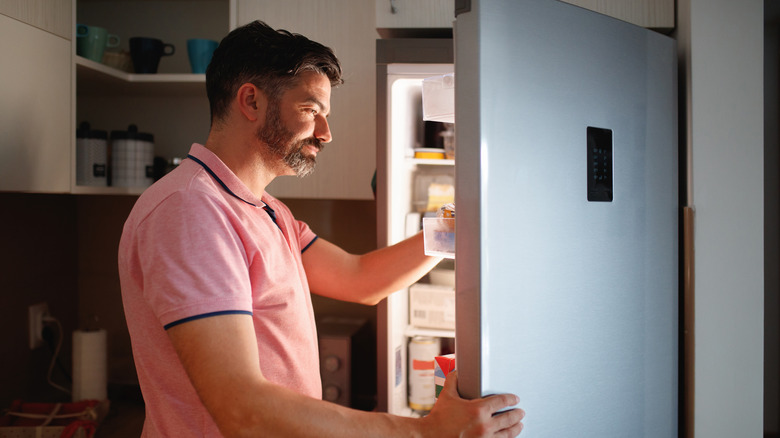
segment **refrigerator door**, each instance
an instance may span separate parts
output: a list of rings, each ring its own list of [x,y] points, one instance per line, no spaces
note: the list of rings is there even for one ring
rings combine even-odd
[[[677,437],[678,409],[678,226],[677,71],[675,42],[669,37],[555,0],[474,0],[458,2],[461,12],[455,21],[456,71],[456,255],[457,313],[456,348],[460,392],[469,399],[507,391],[518,395],[527,414],[523,437]]]

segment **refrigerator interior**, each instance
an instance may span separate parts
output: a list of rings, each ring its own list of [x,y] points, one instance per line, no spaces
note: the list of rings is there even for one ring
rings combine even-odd
[[[422,80],[429,77],[451,73],[455,67],[451,64],[397,64],[385,65],[378,79],[379,94],[384,106],[380,122],[382,135],[378,161],[378,202],[380,206],[379,228],[380,245],[390,245],[398,242],[420,230],[421,210],[425,209],[425,186],[432,181],[450,181],[454,186],[454,159],[414,159],[414,149],[427,146],[422,110]],[[379,409],[395,414],[409,416],[419,415],[408,406],[409,381],[408,350],[410,339],[415,336],[425,336],[443,339],[444,353],[454,338],[454,330],[425,328],[410,325],[410,295],[408,288],[393,294],[380,304],[379,357]],[[445,260],[438,268],[454,270],[452,260]],[[430,279],[424,278],[420,283],[427,283]]]

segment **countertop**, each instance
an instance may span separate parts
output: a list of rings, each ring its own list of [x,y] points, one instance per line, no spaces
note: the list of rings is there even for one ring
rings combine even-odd
[[[109,388],[110,407],[107,416],[102,421],[95,434],[95,438],[137,438],[141,436],[145,415],[145,405],[138,386],[129,386],[121,389],[115,388]]]

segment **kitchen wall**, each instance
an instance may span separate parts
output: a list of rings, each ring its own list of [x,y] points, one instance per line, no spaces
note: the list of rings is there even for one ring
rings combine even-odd
[[[12,400],[20,398],[29,401],[68,401],[68,396],[50,387],[46,382],[46,374],[52,355],[48,347],[30,351],[27,342],[27,306],[42,301],[48,302],[51,314],[62,322],[66,334],[59,360],[67,371],[71,368],[71,332],[78,327],[97,326],[108,330],[108,352],[109,382],[113,388],[132,387],[137,381],[121,302],[116,257],[122,226],[136,199],[132,196],[82,196],[0,193],[0,204],[6,214],[0,216],[0,303],[0,343],[3,347],[0,365],[0,407],[7,407]],[[296,216],[308,222],[318,235],[354,253],[364,253],[376,247],[376,214],[374,201],[296,200],[286,201]],[[314,297],[316,315],[336,315],[367,319],[375,330],[376,308]],[[54,381],[68,386],[65,375],[55,369]]]
[[[0,217],[0,352],[0,408],[6,408],[13,399],[67,401],[68,396],[48,386],[46,376],[53,349],[43,347],[30,351],[28,344],[28,306],[44,301],[47,302],[52,315],[60,320],[65,334],[60,361],[70,370],[71,334],[77,324],[78,303],[77,298],[77,251],[78,243],[76,198],[70,196],[60,195],[0,193],[0,208],[4,212]],[[54,381],[65,386],[62,373],[53,373]]]
[[[694,308],[692,326],[693,345],[689,345],[689,353],[693,353],[694,379],[687,383],[695,398],[691,418],[687,418],[697,437],[762,437],[764,426],[763,404],[764,384],[764,165],[763,0],[736,2],[725,0],[677,0],[677,36],[680,52],[684,125],[680,126],[684,137],[682,147],[687,151],[688,205],[695,208],[694,228],[695,240]]]

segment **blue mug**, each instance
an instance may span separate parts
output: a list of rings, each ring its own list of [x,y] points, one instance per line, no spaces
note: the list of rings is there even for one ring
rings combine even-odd
[[[213,53],[218,45],[217,41],[205,39],[188,39],[187,44],[188,52],[190,64],[192,69],[192,73],[201,74],[206,72],[206,69],[211,60]]]

